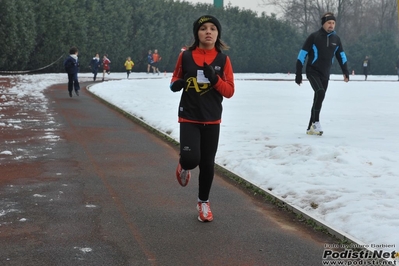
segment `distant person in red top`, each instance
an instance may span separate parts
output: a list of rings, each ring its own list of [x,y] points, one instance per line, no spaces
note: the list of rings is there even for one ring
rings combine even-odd
[[[171,81],[170,89],[174,92],[182,91],[178,112],[178,121],[180,125],[180,157],[176,172],[177,180],[181,186],[186,186],[191,176],[190,170],[199,166],[199,185],[197,209],[199,211],[198,220],[202,222],[211,222],[213,218],[209,203],[209,196],[213,180],[215,159],[218,146],[221,119],[222,115],[222,99],[234,96],[234,77],[230,58],[221,52],[229,48],[221,39],[222,26],[214,16],[206,15],[197,19],[193,24],[194,42],[187,50],[180,52]]]
[[[160,72],[158,68],[159,61],[163,58],[158,54],[158,50],[156,49],[155,49],[153,54],[152,55],[153,62],[152,66],[154,75],[157,72],[159,76]]]
[[[110,74],[110,65],[111,61],[108,59],[108,55],[106,53],[103,57],[103,62],[102,60],[103,68],[103,76],[102,81],[104,81],[105,75],[105,73]]]

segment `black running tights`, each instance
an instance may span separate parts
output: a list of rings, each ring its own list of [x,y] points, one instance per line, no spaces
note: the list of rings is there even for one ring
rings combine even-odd
[[[307,75],[307,77],[309,81],[314,92],[313,105],[312,103],[311,114],[309,124],[307,129],[309,130],[313,122],[319,121],[320,111],[321,113],[322,104],[324,100],[329,81],[327,79],[323,79],[319,77]]]
[[[214,175],[214,170],[215,158],[218,146],[220,128],[220,124],[212,124],[212,125],[188,123],[180,123],[180,163],[183,169],[188,170],[194,169],[195,167],[199,166],[199,189],[198,198],[202,201],[208,201]]]
[[[78,79],[78,73],[74,73],[72,74],[68,73],[68,91],[71,92],[75,89],[75,91],[80,90],[80,85]]]

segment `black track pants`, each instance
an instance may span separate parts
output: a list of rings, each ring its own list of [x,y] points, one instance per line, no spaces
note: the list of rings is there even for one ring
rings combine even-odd
[[[205,201],[209,199],[210,190],[213,183],[215,158],[217,150],[219,138],[220,126],[219,124],[211,125],[188,123],[180,123],[180,163],[183,169],[189,170],[199,166],[199,190],[198,197],[201,201]]]
[[[309,124],[307,129],[309,130],[313,122],[319,121],[320,111],[321,113],[322,104],[324,100],[329,81],[327,79],[323,79],[319,77],[307,75],[307,77],[309,81],[314,92],[313,105],[312,103],[311,114]]]
[[[74,88],[76,92],[77,91],[80,90],[80,85],[78,79],[78,75],[77,73],[69,74],[68,72],[68,91],[71,92],[72,92]]]

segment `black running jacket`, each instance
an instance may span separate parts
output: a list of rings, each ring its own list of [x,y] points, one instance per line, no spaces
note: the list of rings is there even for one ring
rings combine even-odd
[[[334,61],[334,57],[336,57],[344,75],[349,78],[349,72],[347,66],[347,58],[342,46],[341,40],[335,31],[328,33],[322,28],[319,30],[309,35],[298,55],[296,66],[296,74],[302,74],[302,69],[306,59],[308,56],[306,67],[306,74],[308,75],[317,76],[324,79],[329,79],[331,67]]]

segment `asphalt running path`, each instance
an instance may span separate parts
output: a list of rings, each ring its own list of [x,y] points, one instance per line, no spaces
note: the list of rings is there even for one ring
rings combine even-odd
[[[333,239],[296,221],[295,216],[252,196],[233,182],[221,176],[215,177],[210,199],[215,221],[201,224],[197,219],[197,170],[193,175],[188,186],[184,188],[180,187],[175,178],[174,173],[178,157],[178,149],[99,101],[83,88],[79,97],[69,98],[65,83],[48,88],[45,93],[49,100],[47,115],[54,117],[60,138],[45,155],[19,162],[9,162],[1,166],[3,173],[0,184],[1,204],[15,210],[0,216],[0,265],[110,265],[232,265],[305,266],[320,265],[325,243],[334,243]],[[38,154],[44,149],[36,142]],[[42,120],[46,120],[46,115],[41,115]],[[83,83],[82,88],[89,84]]]

